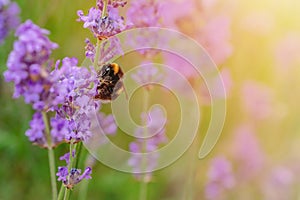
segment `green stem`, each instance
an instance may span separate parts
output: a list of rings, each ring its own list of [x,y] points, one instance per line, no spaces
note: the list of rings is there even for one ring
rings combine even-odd
[[[108,0],[103,0],[103,4],[102,15],[101,17],[103,18],[107,16],[107,10]]]
[[[87,195],[88,191],[89,181],[87,180],[82,180],[82,184],[81,182],[79,190],[79,195],[78,200],[85,200],[87,199]],[[87,166],[91,167],[94,166],[95,160],[91,155],[87,155],[87,157],[85,161],[85,165],[87,168]]]
[[[64,195],[64,185],[62,182],[61,186],[58,197],[58,200],[62,200]]]
[[[185,172],[185,175],[187,175],[187,180],[186,185],[185,183],[184,199],[189,200],[195,199],[194,198],[194,184],[196,172],[197,167],[196,165],[198,150],[198,142],[197,137],[190,148],[191,150],[191,152],[187,155],[190,155],[189,160],[189,166],[187,166],[188,170],[187,174]]]
[[[80,190],[78,200],[86,200],[89,182],[88,180],[83,180],[80,185]]]
[[[147,198],[147,187],[148,185],[146,181],[144,180],[142,180],[140,190],[140,195],[139,200],[146,200]]]
[[[78,168],[79,160],[82,150],[82,142],[79,142],[77,146],[76,145],[76,149],[75,153],[76,151],[76,156],[77,158],[74,166],[76,167],[74,168]]]
[[[144,172],[143,177],[141,183],[140,189],[140,193],[139,200],[146,200],[147,198],[147,190],[148,184],[146,178],[147,174],[145,173]],[[144,94],[143,109],[143,110],[146,114],[146,116],[148,116],[149,97],[148,89],[149,88],[145,88]],[[148,134],[147,125],[147,118],[146,118],[144,122],[145,127],[144,130],[144,135],[146,138]],[[142,160],[142,169],[146,169],[147,165],[147,161],[144,156]],[[142,150],[143,148],[143,153],[147,152],[146,151],[146,139],[144,139],[143,145]]]
[[[51,138],[49,124],[47,114],[46,112],[42,112],[43,119],[45,126],[45,130],[48,147],[47,146],[48,152],[49,165],[50,171],[51,184],[52,192],[52,199],[55,200],[57,199],[57,187],[56,183],[55,166],[55,158],[54,151],[52,147],[52,143]]]
[[[68,179],[68,185],[70,184],[69,179],[70,174],[72,167],[73,169],[74,161],[76,162],[76,159],[73,158],[72,153],[75,148],[76,150],[76,143],[75,145],[71,139],[70,143],[70,147],[69,152],[70,156],[68,170],[69,174]],[[68,200],[70,195],[71,189],[70,189],[66,187],[65,188],[64,200]]]
[[[64,200],[68,200],[70,195],[70,189],[69,189],[66,187],[65,186]]]
[[[98,67],[98,63],[100,55],[101,41],[99,38],[97,38],[96,51],[94,59],[94,61],[93,65],[94,69],[97,69]],[[102,14],[101,18],[103,18],[107,16],[107,10],[108,0],[103,0],[103,5]]]

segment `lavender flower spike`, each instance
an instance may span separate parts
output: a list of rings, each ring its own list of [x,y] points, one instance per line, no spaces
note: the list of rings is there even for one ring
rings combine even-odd
[[[69,173],[68,169],[70,161],[70,155],[71,154],[67,153],[60,157],[60,160],[65,160],[67,164],[67,166],[62,166],[58,167],[58,171],[56,174],[58,177],[58,181],[62,181],[65,186],[69,189],[72,189],[73,187],[84,179],[91,179],[91,177],[92,169],[89,167],[88,166],[82,174],[81,171],[81,170],[76,168],[72,168]],[[74,159],[75,155],[75,151],[72,152],[72,156]]]
[[[12,3],[8,0],[0,0],[0,45],[2,44],[4,40],[11,30],[15,29],[18,26],[19,22],[19,8],[17,4],[16,3]]]
[[[152,177],[151,171],[157,166],[159,156],[158,152],[147,157],[147,159],[143,159],[142,155],[139,153],[146,153],[156,151],[159,147],[159,145],[166,143],[168,139],[165,133],[165,129],[166,119],[163,112],[160,108],[155,108],[149,113],[142,113],[141,117],[143,121],[147,121],[148,126],[146,133],[143,127],[136,129],[135,136],[139,138],[130,144],[129,149],[134,154],[130,157],[128,161],[128,165],[132,167],[134,173],[137,179],[141,179],[141,171],[149,171],[144,177],[144,181],[150,181]],[[146,139],[140,138],[146,134],[147,132],[147,136],[155,135]],[[150,119],[148,116],[154,116]]]
[[[48,61],[53,49],[57,48],[57,44],[50,41],[47,36],[49,32],[46,30],[41,28],[34,24],[28,19],[26,22],[20,25],[16,32],[18,39],[14,44],[14,49],[10,54],[7,63],[8,70],[4,72],[4,76],[6,81],[10,81],[14,82],[15,86],[14,98],[19,98],[17,97],[23,96],[26,103],[33,104],[33,108],[40,111],[47,108],[46,101],[49,95],[49,89],[52,83],[48,79],[49,74],[49,70]]]
[[[101,40],[112,36],[117,34],[124,30],[125,30],[126,26],[123,17],[119,16],[118,9],[113,7],[112,5],[108,5],[107,16],[102,18],[102,9],[91,7],[87,15],[85,16],[82,10],[77,11],[77,15],[79,16],[78,21],[80,21],[84,22],[84,23],[83,27],[86,28],[90,29],[94,36]]]

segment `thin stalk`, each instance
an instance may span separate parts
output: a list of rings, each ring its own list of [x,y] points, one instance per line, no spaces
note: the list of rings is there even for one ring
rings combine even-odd
[[[103,4],[102,15],[101,17],[103,18],[107,16],[107,10],[108,0],[103,0]]]
[[[96,51],[94,59],[94,61],[93,65],[94,69],[97,69],[98,67],[98,63],[100,55],[101,41],[99,38],[97,38]],[[108,0],[103,0],[103,5],[102,14],[101,18],[103,18],[107,16],[107,10]]]
[[[198,142],[197,138],[196,138],[191,147],[191,151],[189,155],[190,155],[189,160],[190,161],[189,166],[186,167],[190,169],[188,169],[187,180],[186,185],[185,183],[184,199],[189,200],[193,200],[194,198],[194,186],[195,178],[197,167],[197,162],[196,164],[197,158],[198,148]]]
[[[76,151],[75,151],[77,155],[76,154],[77,158],[74,166],[76,167],[74,168],[78,168],[79,160],[82,150],[82,141],[81,143],[80,141],[76,147]]]
[[[80,185],[80,190],[78,200],[86,200],[89,182],[88,180],[83,180]]]
[[[87,199],[87,195],[88,191],[89,181],[87,180],[83,180],[81,184],[80,183],[79,194],[78,200],[85,200]],[[92,167],[94,164],[95,160],[92,156],[88,154],[86,159],[85,164],[86,168],[88,166]]]
[[[147,195],[148,183],[146,179],[146,173],[144,173],[143,176],[141,183],[140,189],[140,193],[139,200],[145,200],[147,199]],[[148,92],[149,92],[147,88],[145,88],[144,93],[143,110],[146,114],[147,117],[148,108],[149,104],[149,96]],[[148,134],[147,125],[147,118],[146,118],[144,123],[145,125],[144,132],[144,134],[145,138]],[[142,169],[146,169],[147,165],[147,161],[143,156],[142,165]],[[146,139],[144,139],[143,146],[143,153],[147,152],[146,151]]]
[[[42,112],[43,119],[45,126],[45,131],[48,147],[48,154],[50,173],[51,183],[52,195],[52,199],[55,200],[57,199],[57,187],[56,183],[55,166],[55,158],[54,151],[52,147],[52,143],[51,139],[50,130],[48,119],[46,112]]]
[[[70,195],[70,188],[69,190],[66,186],[65,188],[64,196],[64,200],[68,200]]]
[[[76,163],[76,159],[73,158],[72,153],[75,148],[76,150],[76,143],[75,145],[71,139],[70,144],[70,148],[69,152],[70,156],[68,169],[69,175],[70,176],[71,169],[73,168],[74,162],[75,161]],[[71,189],[68,189],[66,186],[65,189],[64,200],[68,200],[70,195]],[[69,177],[68,180],[68,184],[70,183],[69,181]]]
[[[62,182],[61,186],[58,196],[58,200],[62,200],[64,196],[64,190],[65,192],[64,188],[64,184]]]
[[[140,186],[140,193],[139,200],[146,200],[147,198],[147,194],[148,182],[147,184],[146,180],[143,179]]]

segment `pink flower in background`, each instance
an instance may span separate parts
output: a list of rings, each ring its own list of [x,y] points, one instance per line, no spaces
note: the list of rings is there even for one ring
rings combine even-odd
[[[180,19],[183,19],[190,15],[194,10],[195,6],[193,2],[194,1],[178,0],[166,0],[161,2],[161,10],[160,15],[162,16],[163,22],[163,26],[168,28],[177,29],[180,22]]]
[[[226,158],[222,157],[217,157],[212,161],[207,175],[208,177],[208,181],[205,187],[205,193],[206,199],[216,200],[225,199],[225,194],[226,190],[232,189],[235,186],[236,182],[232,172],[232,168],[231,164]]]
[[[231,34],[230,28],[230,24],[231,20],[230,20],[229,16],[221,15],[223,16],[217,16],[208,18],[205,22],[207,23],[201,28],[197,38],[201,45],[205,46],[204,47],[217,65],[219,65],[225,62],[229,57],[232,53],[232,46],[230,42]]]
[[[255,176],[263,169],[265,156],[263,151],[262,150],[254,131],[251,126],[247,125],[242,125],[236,129],[234,133],[235,133],[232,146],[232,150],[234,159],[238,164],[237,173],[239,180],[246,180],[250,179]]]
[[[272,107],[272,93],[271,89],[266,86],[256,82],[252,81],[249,81],[245,82],[243,87],[242,90],[242,99],[244,108],[247,114],[252,118],[260,120],[268,118],[272,113],[273,108]]]
[[[300,64],[300,58],[299,54],[300,50],[300,37],[299,33],[289,33],[281,39],[277,44],[277,45],[275,49],[275,58],[276,64],[280,70],[280,72],[285,71],[289,69],[294,66],[299,66]]]
[[[159,25],[159,20],[160,16],[159,13],[160,1],[154,0],[131,0],[130,3],[127,13],[127,16],[128,24],[132,24],[134,28],[157,26]]]
[[[293,197],[293,193],[294,175],[292,171],[286,167],[282,166],[278,166],[271,170],[269,175],[268,175],[267,179],[263,184],[263,195],[265,200],[270,200],[268,199],[277,200],[287,200],[294,199]]]
[[[186,78],[199,77],[198,71],[197,71],[193,65],[186,60],[185,59],[185,58],[175,54],[161,52],[164,58],[164,64],[173,69],[177,71]]]
[[[162,24],[166,27],[175,29],[180,31],[186,34],[195,39],[207,50],[209,54],[217,65],[223,64],[226,60],[232,53],[232,46],[230,42],[231,34],[230,26],[231,20],[229,16],[224,14],[220,14],[213,9],[213,6],[209,6],[204,10],[199,8],[197,11],[197,7],[193,1],[185,1],[181,0],[177,1],[173,0],[166,0],[162,6],[161,12],[162,18]]]
[[[161,27],[160,18],[161,18],[160,11],[161,1],[155,0],[134,0],[130,2],[130,6],[127,11],[126,15],[127,19],[128,28],[137,28],[156,27]],[[160,34],[156,31],[151,31],[148,29],[138,29],[128,35],[128,39],[126,41],[128,45],[139,50],[136,50],[145,57],[152,57],[156,55],[160,50],[155,49],[158,45],[165,42],[165,37]]]

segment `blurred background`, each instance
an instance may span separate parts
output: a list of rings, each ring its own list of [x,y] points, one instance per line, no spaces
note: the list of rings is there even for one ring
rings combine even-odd
[[[188,35],[204,46],[222,73],[227,93],[227,114],[224,129],[218,142],[213,150],[205,159],[199,160],[197,154],[210,118],[210,106],[203,91],[199,89],[199,97],[201,104],[202,121],[198,136],[191,147],[177,162],[166,168],[153,173],[153,177],[148,187],[148,199],[197,199],[231,199],[248,200],[252,199],[285,200],[300,199],[300,128],[299,123],[300,77],[300,1],[294,0],[279,1],[265,0],[239,1],[235,0],[167,0],[161,4],[161,26],[176,29]],[[1,107],[0,124],[0,199],[50,199],[51,195],[47,151],[32,145],[24,134],[28,128],[33,112],[30,105],[26,105],[22,99],[12,99],[13,85],[5,82],[2,74],[6,69],[6,60],[13,47],[14,36],[10,34],[0,48],[0,103]],[[85,37],[92,37],[89,31],[82,28],[82,23],[76,22],[78,9],[86,13],[90,7],[95,5],[94,1],[77,1],[57,0],[50,1],[18,0],[22,22],[28,19],[51,32],[49,38],[61,46],[51,55],[55,59],[60,59],[66,56],[77,57],[80,63],[85,59]],[[92,177],[88,184],[88,199],[122,199],[127,200],[138,199],[140,184],[132,175],[116,171],[97,162],[94,167]],[[66,151],[68,147],[61,144],[56,150],[56,159]],[[121,9],[121,13],[126,17],[126,12],[133,2],[129,1],[127,6]],[[75,199],[80,195],[80,184],[71,196]],[[160,102],[154,95],[150,102]],[[171,124],[166,130],[172,131]],[[129,55],[128,66],[132,62]],[[60,160],[57,165],[63,164]],[[79,162],[85,163],[84,159]]]

